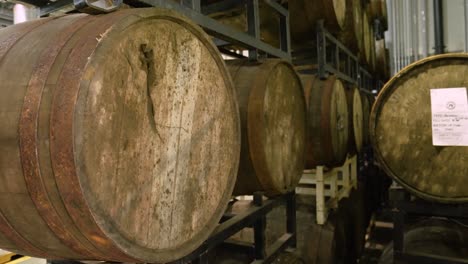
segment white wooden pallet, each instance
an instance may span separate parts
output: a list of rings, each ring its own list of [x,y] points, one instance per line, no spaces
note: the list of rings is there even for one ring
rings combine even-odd
[[[326,223],[330,209],[336,209],[340,200],[346,197],[349,197],[350,193],[353,188],[357,189],[357,156],[355,155],[351,157],[348,157],[343,166],[334,168],[330,170],[326,171],[325,166],[317,166],[316,169],[304,171],[303,175],[296,190],[296,194],[315,196],[316,202],[316,220],[318,224],[322,225]]]

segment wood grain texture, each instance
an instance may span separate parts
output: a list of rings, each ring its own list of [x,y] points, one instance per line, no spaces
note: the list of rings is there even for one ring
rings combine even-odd
[[[306,128],[306,112],[305,101],[302,89],[302,85],[298,75],[290,64],[284,61],[272,59],[257,63],[250,63],[246,60],[228,61],[227,64],[236,87],[242,123],[242,133],[241,162],[234,194],[251,194],[256,191],[264,191],[267,195],[272,196],[293,190],[300,180],[304,166],[304,159]]]
[[[376,43],[374,33],[374,26],[371,20],[370,22],[370,40],[369,38],[370,44],[370,57],[369,68],[371,73],[375,73],[376,71],[377,66],[376,47]],[[381,40],[385,41],[384,39]]]
[[[362,113],[363,118],[362,119],[363,124],[362,128],[363,128],[362,133],[363,145],[369,145],[370,143],[369,126],[371,125],[369,124],[370,118],[370,113],[372,105],[371,102],[370,97],[371,96],[361,92]]]
[[[370,0],[367,10],[368,8],[371,20],[378,19],[383,23],[384,29],[387,29],[388,23],[387,5],[386,0]]]
[[[385,43],[385,39],[380,39],[382,40],[376,40],[375,43],[375,49],[376,63],[376,67],[375,69],[377,74],[381,76],[385,76],[387,75],[386,70],[387,72],[387,64],[390,62],[388,61],[387,60]]]
[[[305,257],[304,259],[306,263],[315,264],[344,263],[350,262],[350,245],[348,245],[346,229],[349,223],[344,210],[338,210],[331,213],[326,224],[324,225],[315,225],[308,233],[309,237],[306,237],[305,250]],[[301,237],[303,234],[299,234]]]
[[[132,9],[101,16],[73,15],[22,24],[0,31],[0,75],[3,81],[0,100],[0,149],[0,176],[7,184],[0,198],[0,247],[34,256],[49,258],[88,259],[127,262],[168,262],[184,256],[200,245],[216,226],[231,196],[238,167],[240,148],[240,124],[234,87],[220,55],[207,35],[190,21],[173,12],[157,9]]]
[[[343,31],[342,30],[338,36],[341,42],[344,43],[347,48],[356,53],[363,51],[363,34],[362,17],[363,9],[360,0],[346,0],[347,7],[346,12],[346,18]]]
[[[311,40],[315,40],[315,34],[313,34],[316,28],[317,23],[320,19],[324,19],[326,29],[334,33],[337,33],[344,29],[346,17],[346,13],[347,5],[345,0],[288,0],[288,6],[290,14],[290,19],[291,37],[293,41]],[[294,41],[292,45],[295,45]]]
[[[348,109],[349,123],[350,127],[349,132],[349,153],[358,153],[362,150],[363,142],[363,106],[359,89],[354,85],[350,85],[346,90]]]
[[[468,201],[468,187],[465,183],[468,172],[467,164],[468,158],[468,147],[458,146],[439,147],[432,144],[431,110],[430,89],[457,87],[468,87],[468,56],[464,54],[446,54],[448,55],[433,56],[417,62],[405,68],[389,81],[380,93],[372,110],[370,131],[372,143],[376,154],[385,172],[408,190],[422,198],[434,201],[452,203]]]
[[[325,165],[331,167],[341,165],[344,161],[348,152],[349,130],[350,129],[348,108],[345,90],[341,81],[332,76],[325,80],[321,80],[317,77],[312,75],[301,75],[307,104],[307,136],[306,159],[306,168],[311,169],[319,165]]]
[[[368,12],[364,11],[363,13],[362,24],[363,30],[362,28],[363,36],[363,49],[361,52],[361,61],[365,63],[366,64],[371,65],[371,56],[372,49],[371,45],[374,45],[374,38],[372,34],[372,25],[370,24],[370,20],[368,16]]]

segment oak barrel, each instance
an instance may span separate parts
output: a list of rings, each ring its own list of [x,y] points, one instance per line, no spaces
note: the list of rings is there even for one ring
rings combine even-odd
[[[368,15],[368,12],[363,11],[363,16],[362,22],[363,30],[363,50],[361,50],[361,60],[366,63],[366,64],[371,65],[371,55],[372,49],[371,45],[374,45],[374,39],[372,33],[372,29]]]
[[[313,34],[317,26],[317,22],[322,19],[323,19],[327,30],[333,33],[337,33],[344,29],[346,18],[346,9],[347,7],[346,0],[288,0],[288,5],[290,16],[290,23],[291,37],[293,41],[293,47],[297,41],[310,40],[315,40],[315,34]]]
[[[234,87],[220,55],[208,36],[196,25],[174,12],[160,9],[129,9],[102,16],[74,15],[43,19],[13,26],[0,30],[0,77],[2,81],[0,101],[0,180],[5,183],[0,198],[0,248],[48,259],[80,259],[131,262],[165,263],[187,255],[201,244],[217,225],[231,196],[237,173],[240,150],[240,122]]]
[[[374,28],[372,24],[370,26],[370,63],[369,61],[370,71],[371,73],[375,73],[376,72],[377,64],[376,49],[376,45],[374,33]]]
[[[376,66],[376,72],[380,75],[378,76],[383,76],[384,78],[388,75],[387,72],[388,64],[386,52],[385,39],[375,40],[375,46]]]
[[[342,165],[346,158],[348,148],[349,132],[349,118],[346,94],[343,83],[334,76],[330,76],[327,80],[321,80],[319,77],[311,75],[301,75],[307,104],[307,124],[306,169],[312,169],[319,165],[324,165],[332,167]]]
[[[303,252],[304,263],[311,264],[347,263],[351,263],[352,251],[351,253],[352,247],[349,243],[348,237],[348,231],[350,222],[347,218],[346,211],[341,207],[335,211],[331,212],[325,224],[321,225],[316,224],[312,218],[310,222],[303,222],[299,227],[298,239],[299,241],[299,250]],[[299,210],[303,210],[306,208],[299,208],[298,211],[299,218],[301,214]],[[310,207],[306,209],[310,210]]]
[[[370,17],[372,20],[379,19],[383,25],[384,29],[387,29],[388,23],[387,5],[386,0],[370,0],[368,7],[369,11]]]
[[[364,92],[361,93],[362,113],[363,131],[362,135],[363,141],[363,145],[369,145],[370,143],[369,130],[369,126],[370,114],[372,106],[371,99],[372,95],[365,94]]]
[[[344,43],[346,47],[357,54],[358,52],[363,50],[363,38],[362,15],[362,11],[363,13],[361,2],[360,0],[348,0],[347,3],[346,18],[345,25],[343,31],[341,31],[339,35],[339,39]]]
[[[468,201],[468,186],[465,181],[468,174],[468,146],[457,146],[452,142],[447,146],[433,146],[431,99],[431,89],[440,92],[442,88],[468,87],[468,54],[447,54],[427,58],[412,64],[401,71],[387,83],[380,93],[372,109],[370,130],[372,143],[381,165],[386,173],[408,190],[422,198],[434,201],[452,203]],[[452,135],[455,140],[462,140],[464,134],[452,134],[448,129],[441,136]],[[462,113],[449,122],[462,122],[468,118],[467,114]],[[453,116],[451,100],[448,100],[444,108],[449,112],[443,115]],[[459,109],[466,107],[466,103],[459,103]],[[445,94],[436,98],[442,99],[446,98]],[[456,128],[458,123],[454,123],[451,127]]]
[[[264,191],[266,195],[271,196],[294,190],[300,179],[304,166],[304,157],[306,129],[306,110],[301,81],[291,64],[281,60],[271,59],[259,63],[246,60],[226,61],[235,85],[240,109],[242,137],[241,158],[237,182],[235,187],[234,194],[251,194],[256,191]]]
[[[347,89],[346,89],[348,110],[349,122],[350,129],[349,130],[349,153],[357,153],[361,152],[363,144],[363,106],[361,98],[360,92],[357,86],[352,85]]]
[[[438,256],[447,258],[448,260],[457,259],[465,260],[468,259],[468,228],[462,223],[455,221],[457,220],[430,218],[428,219],[424,219],[412,226],[408,227],[404,234],[404,245],[403,250],[408,253],[419,254],[427,256]],[[395,263],[393,260],[393,241],[383,251],[378,263],[381,264],[391,264]],[[412,261],[400,261],[397,263],[408,264],[415,263]]]

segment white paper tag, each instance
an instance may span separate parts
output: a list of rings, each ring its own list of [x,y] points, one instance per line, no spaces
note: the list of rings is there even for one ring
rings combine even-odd
[[[468,109],[467,88],[443,88],[441,89],[431,89],[431,100],[432,122],[432,138],[434,146],[468,146]]]

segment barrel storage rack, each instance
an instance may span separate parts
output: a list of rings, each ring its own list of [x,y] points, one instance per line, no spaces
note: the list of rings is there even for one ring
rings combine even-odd
[[[433,264],[464,264],[468,263],[468,259],[451,258],[444,256],[435,255],[410,252],[404,250],[404,235],[407,217],[414,216],[422,216],[441,217],[458,220],[468,220],[468,204],[443,204],[434,202],[430,202],[419,199],[413,199],[409,193],[400,186],[396,186],[391,188],[389,193],[390,199],[393,209],[393,221],[394,225],[393,230],[393,253],[394,263],[398,263],[402,261],[410,263]]]
[[[209,251],[221,245],[234,250],[245,252],[256,259],[250,264],[272,263],[280,253],[287,249],[296,247],[296,194],[292,192],[270,199],[264,200],[264,196],[262,192],[256,192],[253,196],[253,207],[239,214],[224,213],[219,225],[208,239],[197,249],[189,255],[169,264],[186,264],[190,263],[197,264],[210,264]],[[286,210],[286,232],[281,236],[271,246],[267,247],[265,240],[266,220],[266,215],[274,209],[283,205]],[[226,240],[246,227],[253,227],[254,233],[254,244],[250,245],[237,243]],[[49,260],[48,263],[53,264],[80,264],[81,262],[70,260]]]
[[[294,53],[295,58],[293,62],[297,65],[296,69],[301,73],[306,74],[317,74],[321,79],[325,79],[331,74],[335,75],[340,79],[359,86],[360,90],[370,94],[375,87],[382,87],[384,83],[380,80],[376,80],[368,70],[360,64],[357,55],[354,54],[325,28],[323,19],[317,23],[316,34],[316,49],[304,49]]]
[[[277,12],[280,18],[280,48],[276,48],[260,40],[259,0],[247,0],[247,16],[248,32],[244,33],[223,24],[207,16],[209,14],[222,11],[244,3],[243,1],[229,0],[202,6],[200,0],[181,0],[180,4],[171,0],[116,0],[112,1],[64,0],[51,1],[47,0],[21,0],[23,2],[39,7],[41,16],[45,16],[66,8],[67,11],[77,10],[81,12],[92,14],[108,13],[116,10],[124,3],[134,7],[159,7],[174,10],[184,15],[202,27],[208,34],[212,36],[215,44],[221,53],[239,58],[245,57],[223,47],[234,44],[248,50],[248,59],[254,61],[262,56],[280,58],[287,61],[291,61],[291,56],[289,30],[289,11],[273,0],[263,0]],[[173,264],[196,263],[209,263],[208,254],[214,248],[221,245],[249,252],[256,259],[252,263],[256,264],[273,262],[278,255],[286,249],[296,247],[296,196],[295,191],[264,200],[264,193],[258,192],[254,193],[252,202],[254,206],[238,214],[225,213],[212,235],[197,249],[187,256],[172,263]],[[267,248],[265,239],[266,215],[274,209],[284,205],[286,212],[286,232],[275,242]],[[254,227],[254,245],[236,244],[226,240],[246,227]],[[48,263],[72,264],[82,263],[74,260],[49,260]]]
[[[256,192],[253,196],[253,207],[240,214],[225,214],[221,220],[221,224],[217,227],[212,235],[195,251],[186,257],[170,264],[198,263],[203,264],[209,264],[208,253],[210,250],[221,244],[229,248],[239,249],[249,253],[254,256],[255,260],[250,264],[272,263],[280,253],[289,247],[296,248],[296,201],[294,192],[282,195],[273,199],[264,200],[263,192]],[[286,212],[286,233],[276,240],[268,249],[265,242],[266,215],[275,208],[285,204]],[[254,231],[254,244],[250,245],[240,244],[227,241],[226,240],[246,227],[253,227]]]
[[[248,32],[244,33],[229,26],[227,26],[208,16],[209,14],[226,10],[243,4],[245,1],[227,0],[202,6],[200,0],[182,0],[178,1],[166,0],[115,0],[111,1],[113,4],[109,6],[109,1],[69,0],[59,0],[55,1],[45,0],[23,0],[21,1],[39,7],[41,16],[46,16],[65,7],[93,14],[111,12],[119,8],[122,3],[135,7],[160,7],[174,10],[184,15],[199,25],[209,34],[214,37],[214,42],[218,47],[222,53],[236,57],[244,57],[222,47],[233,44],[246,48],[249,52],[249,59],[256,60],[259,55],[266,55],[291,61],[291,57],[289,25],[289,12],[274,0],[262,0],[279,14],[280,35],[280,47],[276,48],[264,42],[260,38],[260,27],[259,0],[252,0],[246,1],[247,5],[247,16]],[[108,8],[101,7],[106,5]]]
[[[348,158],[342,166],[334,168],[329,171],[325,171],[325,166],[317,166],[315,170],[309,170],[305,171],[296,189],[296,193],[303,195],[310,195],[315,196],[316,202],[316,220],[318,225],[324,225],[327,221],[330,210],[338,208],[339,202],[341,199],[349,197],[352,190],[358,188],[357,165],[357,155]]]

